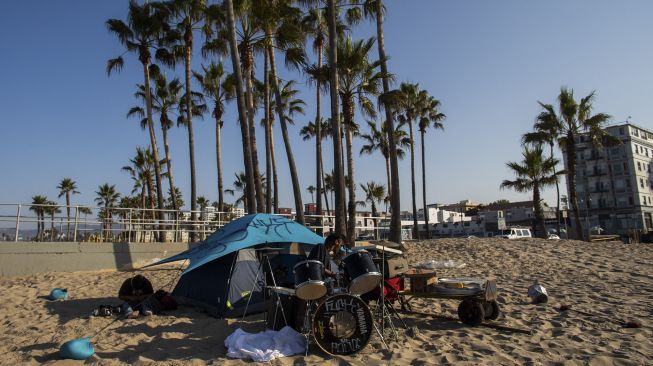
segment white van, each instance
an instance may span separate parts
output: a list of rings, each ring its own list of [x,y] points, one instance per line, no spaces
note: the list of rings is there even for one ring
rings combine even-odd
[[[496,237],[499,237],[508,239],[512,239],[531,238],[532,236],[530,230],[531,229],[523,228],[509,228],[509,229],[502,231],[504,232]]]

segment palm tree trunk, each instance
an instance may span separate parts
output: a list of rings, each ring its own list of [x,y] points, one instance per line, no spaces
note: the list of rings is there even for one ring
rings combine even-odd
[[[257,148],[256,141],[256,131],[254,123],[254,117],[255,113],[253,97],[253,61],[251,46],[246,48],[243,56],[244,59],[246,90],[246,98],[248,117],[248,121],[250,141],[250,146],[254,178],[257,212],[262,212],[265,210],[264,197],[262,187]]]
[[[216,116],[216,158],[217,168],[218,190],[218,211],[223,213],[224,209],[224,191],[222,169],[221,146],[221,132],[222,124],[221,117]]]
[[[270,132],[269,130],[270,138],[270,155],[272,168],[273,182],[273,188],[274,192],[273,197],[273,212],[278,214],[279,204],[279,199],[278,178],[276,162],[276,158],[274,138],[274,133],[272,128],[273,120],[273,116],[274,115],[270,114]]]
[[[414,228],[413,226],[414,239],[419,239],[419,229],[417,217],[416,197],[415,170],[414,145],[414,137],[413,130],[412,119],[409,119],[408,121],[410,140],[410,148],[411,170],[412,206],[413,220]]]
[[[163,222],[164,218],[164,214],[163,210],[165,207],[163,197],[162,183],[160,162],[156,137],[153,124],[152,113],[152,103],[150,85],[149,62],[143,63],[144,69],[144,73],[146,100],[146,108],[148,129],[150,137],[151,146],[150,147],[153,153],[155,173],[156,187],[158,207],[159,208],[158,219]]]
[[[426,198],[426,189],[425,166],[425,161],[424,134],[424,130],[420,129],[421,143],[421,152],[422,174],[422,193],[423,203],[424,217],[426,230],[426,234],[425,238],[430,240],[429,221],[429,214],[427,209]]]
[[[70,196],[70,192],[66,192],[66,199],[67,219],[67,234],[66,236],[67,240],[70,240]]]
[[[330,91],[332,130],[333,147],[334,155],[334,161],[335,219],[335,234],[342,235],[346,228],[344,166],[342,163],[341,135],[338,96],[339,92],[337,62],[337,44],[336,15],[335,0],[328,0],[328,9],[329,57],[329,67],[331,71],[330,80]]]
[[[147,179],[148,190],[150,201],[150,208],[153,210],[155,209],[154,202],[153,191],[152,182],[150,178]],[[154,229],[154,225],[150,225],[151,231],[152,229],[152,234],[155,234]],[[159,240],[160,241],[164,241],[163,240],[162,236],[158,236]],[[150,211],[152,212],[152,214],[147,216],[155,217],[154,216],[154,211]]]
[[[177,199],[177,195],[173,193],[175,193],[175,188],[172,167],[168,138],[167,129],[163,124],[162,126],[164,149],[166,160],[166,165],[168,172],[168,178],[171,195],[172,200],[173,208],[176,212],[179,209]]]
[[[196,206],[197,193],[196,186],[196,174],[194,148],[194,137],[192,121],[192,116],[193,112],[192,107],[191,82],[191,60],[193,36],[192,33],[192,27],[188,24],[185,34],[185,70],[186,92],[186,120],[188,132],[189,146],[191,181],[191,220],[194,225],[197,219]],[[190,231],[190,241],[193,242],[197,239],[197,235],[194,229]],[[170,194],[175,195],[174,189]]]
[[[387,196],[391,196],[391,183],[390,164],[389,157],[384,156],[385,162],[386,171],[387,181],[387,190],[386,192]]]
[[[353,243],[355,239],[356,215],[355,179],[354,178],[353,151],[353,133],[352,131],[354,114],[353,107],[353,100],[348,97],[343,97],[341,103],[342,101],[343,114],[345,126],[345,138],[347,161],[348,187],[348,210],[347,237],[349,243]]]
[[[538,230],[540,231],[539,236],[541,238],[547,238],[546,232],[541,201],[540,190],[538,185],[534,185],[533,192],[533,204],[535,212],[536,221],[538,226]]]
[[[560,196],[559,183],[557,178],[555,182],[556,186],[556,195],[557,199],[556,204],[556,226],[557,234],[561,236],[560,217],[561,219],[560,208]],[[552,142],[550,145],[550,156],[552,160],[554,156],[553,150],[554,146]],[[554,166],[554,168],[553,172],[555,176],[557,172]]]
[[[392,193],[390,194],[391,204],[391,218],[389,236],[389,240],[394,242],[401,243],[402,237],[401,228],[400,191],[399,184],[398,161],[396,151],[396,143],[394,133],[395,129],[394,125],[393,114],[389,107],[385,106],[389,151],[391,171]],[[384,43],[383,14],[383,7],[382,0],[375,1],[376,12],[377,40],[379,56],[381,63],[381,71],[383,75],[383,92],[387,93],[390,91]]]
[[[315,123],[316,129],[315,133],[316,143],[316,188],[317,192],[316,209],[316,215],[322,215],[322,202],[321,198],[322,182],[322,147],[321,142],[322,138],[321,123],[321,92],[320,88],[321,84],[319,80],[316,81],[316,118]],[[321,43],[318,47],[318,67],[321,68],[323,61],[323,55],[322,46]]]
[[[288,134],[287,126],[282,105],[282,100],[277,77],[274,50],[272,45],[268,45],[267,50],[270,62],[272,87],[273,87],[276,98],[276,108],[280,124],[288,162],[290,171],[295,204],[296,214],[296,221],[302,225],[305,223],[301,193],[301,188],[299,182],[291,144]],[[268,36],[271,34],[268,30]]]
[[[573,210],[576,229],[576,237],[579,241],[584,239],[582,223],[581,223],[576,191],[576,149],[574,140],[575,136],[570,131],[567,135],[568,146],[566,146],[566,150],[568,165],[567,180],[569,188],[569,199]]]
[[[243,154],[246,178],[245,195],[247,198],[247,211],[251,214],[256,212],[255,186],[251,152],[250,147],[250,140],[244,94],[244,89],[236,35],[234,13],[232,0],[225,0],[224,5],[226,9],[227,17],[227,24],[229,35],[228,41],[232,60],[232,66],[235,77],[237,100],[239,119],[242,138]]]
[[[271,149],[271,136],[270,113],[270,96],[269,73],[269,61],[267,52],[264,52],[264,113],[265,135],[265,145],[266,167],[266,212],[272,213],[272,172]]]

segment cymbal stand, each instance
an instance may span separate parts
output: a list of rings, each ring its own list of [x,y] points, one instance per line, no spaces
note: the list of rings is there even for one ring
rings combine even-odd
[[[273,285],[276,289],[277,285],[273,270],[267,254],[261,254],[261,260],[259,260],[259,265],[256,276],[253,282],[252,289],[250,292],[243,315],[241,321],[244,322],[251,299],[258,282],[259,273],[263,273],[264,286],[263,288],[264,300],[265,298],[265,290],[267,287],[267,277],[264,273],[264,269],[266,262],[270,273]],[[276,294],[275,323],[276,321],[276,309],[281,309],[282,316],[286,327],[288,324],[284,309],[283,308],[279,294]]]

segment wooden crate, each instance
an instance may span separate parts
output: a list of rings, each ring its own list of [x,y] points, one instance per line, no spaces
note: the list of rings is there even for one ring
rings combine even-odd
[[[429,272],[422,270],[412,269],[404,273],[404,276],[409,279],[410,283],[410,292],[419,293],[425,293],[429,291],[429,287],[436,284],[438,279],[435,272]]]

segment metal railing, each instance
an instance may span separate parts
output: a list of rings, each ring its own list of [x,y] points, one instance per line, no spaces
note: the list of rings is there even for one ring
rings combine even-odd
[[[246,214],[238,209],[228,212],[220,212],[210,207],[195,212],[196,220],[191,220],[193,211],[110,207],[51,205],[0,203],[0,241],[99,242],[189,242],[192,236],[201,241],[226,224]],[[383,217],[358,216],[356,229],[357,235],[366,234],[378,239],[388,236],[387,219]],[[318,234],[327,233],[334,229],[335,215],[305,215],[306,226]],[[293,219],[295,215],[281,215]]]

